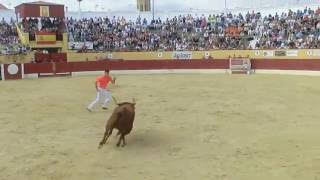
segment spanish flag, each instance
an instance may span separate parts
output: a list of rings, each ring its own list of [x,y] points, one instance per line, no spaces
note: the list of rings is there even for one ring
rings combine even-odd
[[[36,32],[36,40],[37,44],[55,44],[56,42],[56,33],[46,32]]]

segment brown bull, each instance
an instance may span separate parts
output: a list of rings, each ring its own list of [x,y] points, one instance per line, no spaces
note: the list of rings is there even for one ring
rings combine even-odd
[[[119,147],[122,139],[122,146],[126,145],[125,139],[125,135],[129,134],[131,132],[133,125],[135,114],[135,100],[134,98],[132,103],[126,102],[121,103],[117,103],[116,99],[113,96],[113,99],[118,106],[114,110],[112,114],[107,122],[105,129],[104,137],[103,138],[99,144],[99,148],[101,148],[106,142],[109,137],[112,133],[113,129],[118,129],[118,131],[117,135],[120,135],[117,145]]]

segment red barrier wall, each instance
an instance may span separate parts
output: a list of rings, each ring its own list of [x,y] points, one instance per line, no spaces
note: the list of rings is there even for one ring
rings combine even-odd
[[[42,73],[52,73],[53,71],[53,64],[51,63],[41,63],[37,64],[33,63],[26,63],[28,64],[24,64],[25,70],[25,74]]]
[[[310,60],[312,59],[304,60],[306,59],[296,60],[285,59],[279,60],[269,59],[266,59],[262,60],[252,60],[252,69],[263,69],[282,70],[306,70],[319,71],[320,69],[320,59],[318,60]]]
[[[229,59],[222,59],[218,60],[216,59],[214,60],[139,60],[117,61],[99,61],[77,62],[72,62],[52,63],[30,64],[25,64],[25,74],[40,73],[58,73],[71,72],[92,71],[103,70],[107,68],[114,70],[141,70],[164,69],[229,69]],[[288,60],[290,59],[278,60],[265,59],[263,60],[252,60],[252,69],[266,69],[289,70],[309,70],[320,71],[320,60]]]
[[[227,60],[193,60],[178,61],[170,60],[154,60],[150,61],[142,60],[132,60],[128,61],[97,61],[79,62],[59,63],[55,63],[55,67],[53,63],[26,64],[25,65],[25,74],[40,73],[54,73],[53,69],[55,68],[57,74],[58,73],[71,72],[92,71],[103,70],[107,68],[114,70],[141,70],[164,69],[227,69],[229,65],[228,66],[229,61]]]

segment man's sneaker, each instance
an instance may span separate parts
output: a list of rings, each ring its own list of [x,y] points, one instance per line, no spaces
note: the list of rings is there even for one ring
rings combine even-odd
[[[102,107],[103,110],[108,110],[108,108],[106,107]]]
[[[92,112],[92,110],[91,109],[87,107],[86,109],[90,112]]]

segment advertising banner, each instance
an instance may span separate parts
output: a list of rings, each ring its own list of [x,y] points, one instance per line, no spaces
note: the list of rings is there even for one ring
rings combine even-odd
[[[320,56],[320,50],[318,49],[314,49],[316,50],[308,50],[307,53],[308,56],[313,56],[317,57]]]
[[[287,56],[292,57],[297,57],[298,55],[298,50],[288,50],[286,54]]]
[[[286,51],[275,51],[275,56],[286,56]]]
[[[274,52],[272,51],[263,51],[263,56],[266,57],[270,57],[274,56]]]
[[[172,55],[172,58],[175,59],[192,59],[192,52],[190,51],[174,51]]]

